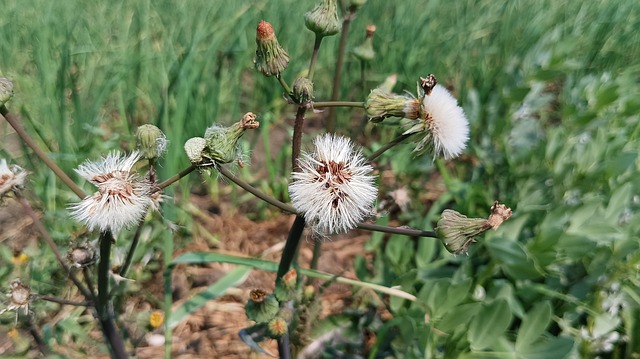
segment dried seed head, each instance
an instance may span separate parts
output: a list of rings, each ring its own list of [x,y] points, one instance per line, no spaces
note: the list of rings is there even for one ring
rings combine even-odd
[[[0,159],[0,201],[10,193],[18,191],[23,188],[26,181],[27,173],[24,169],[16,165],[8,166],[6,159]]]
[[[83,243],[70,249],[67,258],[71,265],[77,268],[83,268],[91,265],[95,263],[95,250],[88,243]]]

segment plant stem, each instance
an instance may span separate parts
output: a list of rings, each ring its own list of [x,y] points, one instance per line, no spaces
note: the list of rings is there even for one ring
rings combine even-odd
[[[293,92],[291,88],[281,76],[281,74],[277,74],[276,77],[282,87],[287,93],[290,97],[291,96]]]
[[[65,273],[68,273],[69,277],[78,289],[87,300],[93,300],[94,296],[92,292],[88,290],[86,286],[81,282],[67,264],[54,241],[44,225],[40,220],[35,212],[27,200],[23,196],[16,192],[16,197],[27,214],[31,217],[36,228],[40,232],[42,240],[49,246]]]
[[[196,166],[192,164],[187,168],[181,171],[177,174],[162,182],[157,185],[155,191],[158,191],[163,189],[178,181],[179,180],[195,170],[197,168]]]
[[[318,108],[329,107],[329,108],[336,107],[353,107],[364,108],[365,106],[365,102],[357,102],[337,101],[328,101],[324,102],[313,102],[312,105],[314,108]],[[333,131],[330,131],[327,129],[328,133]]]
[[[277,274],[277,278],[279,278],[286,274],[289,270],[292,263],[297,252],[297,248],[305,226],[305,221],[303,216],[297,215],[290,229],[279,265]]]
[[[411,133],[407,134],[403,134],[397,137],[377,150],[367,158],[369,162],[370,161],[374,161],[376,159],[386,151],[402,142],[408,138],[415,134],[416,133]]]
[[[426,237],[437,238],[435,231],[428,231],[410,228],[405,226],[401,227],[392,227],[379,225],[375,224],[365,223],[358,223],[357,228],[365,230],[381,232],[393,234],[399,234],[414,237]]]
[[[355,14],[349,9],[343,19],[342,28],[337,59],[336,60],[335,69],[330,100],[332,101],[336,101],[340,93],[340,87],[341,77],[347,41],[347,37],[350,25],[351,22]],[[336,112],[334,108],[330,108],[326,126],[327,132],[332,133],[335,131],[335,124]]]
[[[315,65],[318,55],[323,36],[319,35],[316,34],[315,38],[313,51],[309,66],[307,78],[311,81],[313,80],[314,73],[315,69]]]
[[[113,237],[111,231],[105,231],[100,233],[100,259],[98,269],[98,302],[96,308],[104,336],[109,346],[112,357],[119,359],[129,357],[125,349],[123,340],[117,331],[110,308],[109,287],[110,254]]]
[[[37,345],[40,352],[46,357],[50,355],[51,351],[42,337],[35,324],[31,315],[30,314],[27,323],[28,329],[30,333],[33,337]]]
[[[293,136],[292,141],[292,171],[295,172],[299,170],[298,158],[300,157],[301,146],[302,138],[302,132],[304,121],[304,116],[306,112],[307,108],[303,106],[299,106],[297,111],[295,119]]]
[[[314,269],[313,270],[317,269],[317,267],[320,255],[321,255],[322,241],[318,240],[315,240],[314,243],[313,253],[310,265],[310,269]]]
[[[36,299],[47,301],[63,305],[80,306],[88,307],[93,305],[93,303],[89,301],[79,302],[67,300],[61,298],[50,296],[42,295],[44,296],[37,296]]]
[[[123,265],[120,270],[119,273],[120,276],[125,277],[132,262],[135,251],[139,242],[140,237],[141,233],[144,223],[144,221],[140,221],[139,225],[137,227],[135,232],[126,258]]]
[[[73,191],[76,195],[82,199],[88,195],[83,190],[79,188],[55,162],[49,158],[24,129],[17,119],[12,115],[3,104],[0,108],[0,113],[3,116],[16,132],[19,136],[34,152],[54,173],[59,179]]]

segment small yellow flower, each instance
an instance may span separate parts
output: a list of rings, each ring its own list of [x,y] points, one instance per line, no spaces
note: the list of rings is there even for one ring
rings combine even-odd
[[[149,325],[154,329],[155,329],[159,327],[163,324],[164,320],[164,316],[163,312],[156,310],[151,313],[149,320]]]
[[[15,340],[20,337],[20,334],[18,330],[14,328],[15,329],[12,329],[7,332],[7,336],[13,340]]]
[[[15,255],[12,259],[12,263],[17,266],[26,264],[29,260],[29,256],[23,253],[22,253]]]

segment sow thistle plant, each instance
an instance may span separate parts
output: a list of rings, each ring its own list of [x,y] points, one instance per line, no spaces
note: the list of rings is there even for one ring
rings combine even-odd
[[[114,302],[120,299],[118,288],[128,285],[127,272],[132,263],[142,227],[151,209],[159,211],[163,189],[195,170],[216,172],[268,203],[296,216],[289,233],[278,267],[274,293],[258,288],[251,291],[246,306],[246,315],[256,324],[239,333],[242,339],[256,350],[263,350],[256,343],[269,338],[277,339],[279,356],[286,359],[301,351],[311,340],[309,328],[318,312],[310,309],[321,292],[312,286],[305,285],[303,272],[292,268],[305,228],[309,228],[312,238],[316,239],[312,270],[320,258],[322,241],[334,235],[346,233],[356,228],[411,236],[440,238],[447,250],[454,254],[467,253],[470,246],[478,241],[477,236],[489,229],[496,229],[511,216],[511,210],[503,204],[494,203],[489,219],[474,219],[449,209],[444,211],[435,231],[411,228],[382,226],[366,222],[375,217],[378,188],[373,162],[383,153],[409,139],[415,139],[414,152],[416,156],[426,153],[448,160],[461,156],[469,139],[469,124],[463,110],[452,95],[431,75],[418,79],[416,96],[395,94],[383,87],[372,89],[363,102],[316,101],[313,82],[315,63],[324,37],[338,34],[345,23],[351,20],[364,1],[354,2],[341,22],[336,0],[323,0],[304,15],[305,26],[316,35],[308,70],[290,86],[285,78],[287,67],[292,60],[277,38],[273,26],[264,20],[259,22],[256,31],[255,69],[267,77],[275,78],[289,101],[297,110],[293,129],[290,183],[288,189],[291,206],[269,196],[233,175],[226,167],[244,158],[239,143],[245,132],[259,127],[259,117],[250,111],[233,125],[214,124],[184,143],[185,159],[192,165],[161,183],[157,178],[155,169],[165,151],[171,136],[152,124],[141,125],[136,132],[137,150],[126,154],[115,150],[99,159],[86,160],[77,167],[76,173],[96,187],[94,193],[86,194],[40,149],[34,146],[33,150],[80,199],[69,204],[69,216],[85,227],[97,244],[97,249],[85,242],[69,248],[65,259],[43,225],[39,226],[43,240],[52,248],[61,266],[84,298],[80,303],[46,298],[63,304],[84,305],[95,314],[113,358],[127,358],[131,352],[116,321]],[[331,132],[314,135],[312,150],[303,151],[303,125],[308,109],[332,108],[339,106],[356,107],[363,111],[373,126],[393,117],[397,119],[399,136],[367,157],[356,140]],[[1,159],[0,164],[0,195],[17,194],[26,184],[26,171]],[[1,114],[30,147],[34,143],[5,105],[14,93],[11,84],[7,79],[0,79]],[[18,282],[12,282],[5,310],[23,309],[26,316],[32,299],[29,289]],[[171,356],[171,303],[165,302],[164,315],[152,317],[149,326],[156,328],[164,323],[166,355]],[[374,58],[373,37],[375,26],[369,26],[365,43],[355,49],[354,54],[359,60],[369,62]],[[117,241],[128,241],[130,247],[122,265],[115,272],[110,260],[114,255],[112,246]],[[360,283],[364,286],[413,300],[415,296],[393,288],[386,288],[370,283]],[[334,85],[339,86],[341,74],[338,70]],[[135,229],[135,234],[129,239],[127,229]],[[25,210],[33,212],[24,200]],[[77,276],[81,271],[85,281]]]

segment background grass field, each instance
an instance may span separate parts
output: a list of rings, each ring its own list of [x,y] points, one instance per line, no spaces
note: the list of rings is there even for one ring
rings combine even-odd
[[[542,358],[595,356],[614,332],[620,334],[610,357],[635,358],[640,352],[640,289],[638,140],[640,133],[640,5],[634,1],[367,1],[350,28],[349,47],[358,46],[369,23],[378,25],[374,41],[376,57],[369,67],[365,89],[373,88],[391,74],[399,75],[395,92],[414,92],[417,78],[432,72],[455,93],[471,122],[471,139],[465,156],[449,163],[410,156],[411,146],[403,146],[382,156],[378,165],[395,173],[397,187],[406,186],[414,199],[423,199],[429,181],[438,179],[448,190],[433,200],[416,201],[399,218],[407,225],[430,229],[444,208],[452,207],[470,216],[485,216],[495,198],[513,207],[515,216],[499,231],[488,235],[465,256],[452,257],[437,242],[373,235],[366,248],[377,255],[374,263],[358,260],[358,277],[389,286],[400,285],[427,303],[427,308],[392,301],[393,322],[379,323],[379,347],[406,358],[456,355],[535,358],[533,347]],[[293,58],[283,77],[291,82],[306,71],[313,42],[312,34],[304,28],[303,14],[313,6],[313,1],[118,1],[106,2],[25,0],[3,2],[0,14],[0,75],[13,79],[16,95],[7,107],[21,116],[24,124],[67,172],[86,159],[94,159],[113,149],[133,149],[136,126],[150,122],[162,128],[171,142],[159,175],[166,178],[189,164],[182,148],[185,139],[200,135],[212,122],[231,124],[249,110],[261,116],[260,130],[246,136],[245,149],[265,153],[266,174],[249,165],[240,171],[245,178],[276,197],[287,199],[288,146],[274,147],[270,140],[273,131],[286,129],[293,113],[276,82],[253,70],[255,27],[262,18],[272,23],[281,43]],[[77,225],[69,220],[65,207],[74,196],[29,151],[0,145],[0,157],[10,157],[31,172],[30,185],[56,240],[63,244]],[[316,99],[322,101],[329,97],[338,37],[330,37],[323,44],[315,76]],[[341,99],[362,102],[369,91],[359,88],[360,65],[352,56],[347,59]],[[183,209],[191,185],[202,182],[202,177],[193,176],[177,184],[178,204],[164,215],[187,228],[191,220]],[[357,138],[369,151],[395,135],[392,127],[368,128]],[[362,113],[354,110],[338,110],[339,132],[346,134]],[[42,252],[44,267],[32,275],[43,280],[55,275],[52,256]],[[13,265],[3,265],[0,272],[3,287],[12,277]],[[266,206],[257,206],[252,218],[270,216]],[[207,179],[208,191],[215,197],[218,181]],[[622,303],[614,310],[605,304],[615,297]],[[1,257],[10,262],[11,251],[3,248]],[[314,114],[309,121],[318,124],[323,114]],[[424,324],[425,310],[432,320]],[[177,247],[185,241],[176,237]]]

